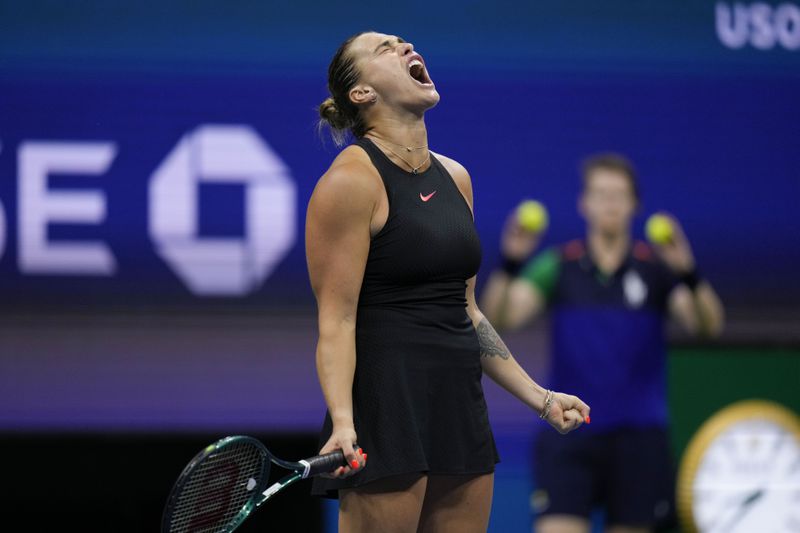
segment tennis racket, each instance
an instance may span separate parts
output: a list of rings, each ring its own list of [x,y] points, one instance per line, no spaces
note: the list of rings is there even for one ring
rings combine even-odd
[[[299,480],[332,471],[347,464],[343,454],[339,451],[294,462],[285,461],[273,456],[261,442],[249,436],[230,436],[211,444],[198,453],[184,469],[172,489],[163,514],[161,533],[229,533],[235,530],[251,512],[281,490]],[[292,472],[267,488],[271,462]]]

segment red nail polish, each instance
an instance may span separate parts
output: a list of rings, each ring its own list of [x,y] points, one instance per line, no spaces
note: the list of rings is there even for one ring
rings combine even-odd
[[[587,415],[585,419],[585,422],[588,424],[592,423],[591,422],[590,416]]]
[[[357,469],[359,465],[358,461],[354,460],[352,461],[351,462],[351,466],[353,469]]]
[[[363,455],[363,451],[362,448],[358,448],[358,453]]]
[[[363,457],[366,464],[367,457],[367,454],[363,454]]]

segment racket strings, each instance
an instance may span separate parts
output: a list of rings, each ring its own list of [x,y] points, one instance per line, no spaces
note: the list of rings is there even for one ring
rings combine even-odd
[[[260,448],[248,442],[236,442],[216,450],[195,465],[175,500],[170,521],[170,533],[205,533],[227,531],[227,527],[253,498],[255,494],[254,487],[259,486],[266,469],[265,465],[269,461]]]
[[[260,476],[264,459],[258,449],[245,445],[234,445],[213,453],[196,466],[190,478],[179,495],[174,508],[171,530],[176,532],[185,531],[217,531],[220,525],[226,525],[239,514],[252,496],[252,492],[247,490],[249,480]]]

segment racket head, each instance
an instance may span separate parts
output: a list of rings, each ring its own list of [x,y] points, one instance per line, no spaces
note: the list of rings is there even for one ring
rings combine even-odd
[[[162,533],[229,533],[241,524],[254,508],[268,482],[270,466],[270,456],[264,445],[254,438],[246,436],[231,436],[220,440],[208,446],[198,453],[183,470],[173,487],[164,510],[161,529]]]

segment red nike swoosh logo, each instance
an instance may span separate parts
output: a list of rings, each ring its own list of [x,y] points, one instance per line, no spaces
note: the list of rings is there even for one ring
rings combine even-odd
[[[420,192],[420,198],[423,202],[427,202],[437,191],[435,190],[429,194],[425,196]]]

